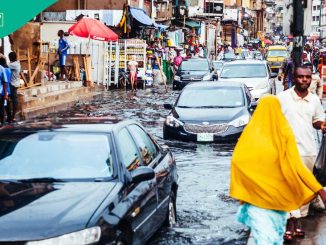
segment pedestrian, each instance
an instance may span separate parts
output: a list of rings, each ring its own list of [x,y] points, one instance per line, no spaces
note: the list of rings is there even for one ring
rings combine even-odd
[[[57,53],[56,56],[57,58],[59,55],[60,72],[61,80],[68,82],[68,79],[66,69],[66,64],[67,52],[69,48],[69,46],[68,42],[66,38],[64,38],[64,32],[63,30],[59,30],[57,35],[59,36],[58,47]]]
[[[278,80],[280,81],[283,77],[283,81],[282,83],[285,91],[293,86],[293,75],[294,63],[291,54],[291,57],[287,58],[283,63],[279,71],[278,76]]]
[[[16,112],[17,114],[19,104],[18,99],[17,91],[20,86],[20,79],[21,65],[19,61],[17,59],[17,54],[14,52],[10,52],[8,56],[10,61],[9,65],[8,65],[12,73],[10,83],[10,97],[12,104],[11,119],[12,123],[16,121]]]
[[[282,107],[282,110],[290,125],[294,133],[300,156],[306,167],[312,172],[317,153],[317,149],[314,135],[315,129],[319,130],[320,128],[325,134],[326,128],[324,111],[320,102],[320,98],[316,95],[309,92],[309,88],[312,78],[312,73],[310,67],[299,66],[294,69],[294,87],[286,91],[281,92],[278,96]],[[304,236],[304,231],[301,231],[300,228],[296,227],[296,223],[300,223],[295,219],[305,217],[308,215],[309,207],[309,203],[301,207],[300,210],[291,211],[290,214],[291,219],[289,219],[288,224],[289,230],[287,232],[290,241],[294,232]]]
[[[12,115],[11,104],[9,100],[11,97],[10,83],[12,75],[11,69],[8,67],[6,59],[4,56],[0,56],[0,65],[4,68],[6,75],[6,85],[5,83],[7,99],[4,99],[4,108],[6,112],[7,118],[6,122],[11,123],[12,121]],[[5,92],[3,89],[2,92],[1,96],[5,97]]]
[[[135,56],[131,56],[131,60],[128,62],[128,66],[130,74],[129,74],[131,85],[132,91],[136,90],[137,88],[137,75],[138,61],[137,63],[136,58]]]
[[[312,77],[310,86],[309,87],[309,91],[313,94],[317,95],[318,96],[320,100],[322,100],[323,92],[323,85],[319,76],[315,74],[313,74],[313,64],[308,62],[309,63],[305,63],[304,66],[309,68],[310,69],[312,73]]]
[[[242,223],[249,227],[252,235],[257,245],[279,245],[283,244],[283,235],[285,231],[287,214],[286,212],[297,208],[313,199],[317,194],[321,195],[323,201],[326,202],[326,193],[310,171],[304,165],[300,157],[294,136],[289,124],[282,112],[280,102],[275,95],[268,95],[261,98],[255,111],[251,119],[245,128],[234,150],[231,162],[231,176],[230,195],[240,201],[240,206],[237,215],[237,219]]]
[[[324,82],[322,83],[326,83],[326,56],[324,55],[323,54],[320,60],[320,62],[317,68],[318,71],[321,79]]]
[[[180,50],[175,51],[177,52],[176,56],[174,57],[173,62],[175,72],[177,71],[181,64],[183,60],[183,58],[182,58]]]
[[[4,110],[5,110],[4,106],[5,104],[5,100],[8,100],[7,87],[6,85],[8,80],[7,79],[6,72],[4,67],[0,65],[0,127],[3,127],[4,125],[4,114],[5,114]]]

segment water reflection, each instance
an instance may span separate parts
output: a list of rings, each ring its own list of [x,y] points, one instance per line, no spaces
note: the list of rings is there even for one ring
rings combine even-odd
[[[153,134],[160,143],[168,144],[176,157],[180,179],[177,201],[178,225],[174,228],[162,228],[148,243],[152,245],[184,244],[246,244],[248,233],[245,227],[240,224],[234,219],[238,204],[228,196],[229,188],[230,160],[235,144],[199,144],[191,142],[170,141],[164,141],[162,129],[164,120],[169,111],[163,108],[163,103],[174,103],[178,93],[170,89],[168,94],[164,93],[164,89],[155,89],[139,90],[136,96],[124,91],[114,91],[104,92],[103,100],[99,100],[88,103],[82,103],[78,104],[68,111],[62,113],[50,115],[52,117],[92,117],[103,116],[115,119],[133,119],[141,122],[151,134]]]

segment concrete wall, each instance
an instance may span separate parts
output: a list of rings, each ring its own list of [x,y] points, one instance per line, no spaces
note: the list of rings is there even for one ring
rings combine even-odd
[[[96,9],[118,9],[116,10],[123,9],[124,0],[58,0],[58,2],[54,4],[45,10],[45,11],[52,12],[62,12],[66,10],[83,9],[95,10]],[[134,5],[136,2],[138,7],[138,0],[131,0]]]
[[[283,11],[283,32],[286,36],[290,34],[290,24],[293,20],[293,11],[292,0],[284,0]]]

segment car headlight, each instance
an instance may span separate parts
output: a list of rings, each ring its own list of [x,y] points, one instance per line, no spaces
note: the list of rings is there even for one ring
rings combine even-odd
[[[207,81],[211,80],[211,75],[209,74],[207,75],[205,75],[202,79],[203,81]]]
[[[227,124],[230,126],[237,127],[246,126],[244,125],[248,124],[249,120],[250,120],[250,116],[248,115],[244,115],[240,116],[239,118],[237,118],[229,123]]]
[[[91,244],[95,243],[99,241],[101,236],[101,231],[100,227],[96,226],[98,227],[94,227],[75,232],[56,237],[37,241],[35,241],[28,242],[25,244],[30,245],[69,245],[78,244],[82,245]]]
[[[178,81],[182,80],[180,78],[180,76],[175,75],[174,78],[174,80]]]
[[[165,124],[171,127],[175,127],[176,128],[182,126],[183,124],[182,122],[178,120],[174,117],[171,115],[167,116],[167,117],[165,121]]]

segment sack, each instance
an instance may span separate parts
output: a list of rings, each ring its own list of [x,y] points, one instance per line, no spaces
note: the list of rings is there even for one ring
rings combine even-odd
[[[322,186],[326,186],[326,139],[325,135],[323,135],[321,144],[317,158],[314,166],[313,173],[318,181]]]

